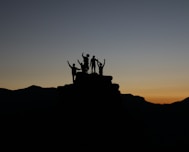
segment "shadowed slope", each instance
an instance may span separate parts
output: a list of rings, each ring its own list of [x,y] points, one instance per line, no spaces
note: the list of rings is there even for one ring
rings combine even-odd
[[[73,135],[71,140],[74,139],[78,142],[85,144],[101,144],[110,143],[121,142],[123,134],[122,129],[124,123],[123,116],[123,110],[121,104],[121,98],[119,90],[118,91],[119,86],[118,84],[114,84],[111,82],[112,78],[111,76],[101,76],[94,74],[88,74],[78,73],[77,78],[74,84],[68,85],[62,87],[58,87],[58,89],[63,101],[64,109],[65,122],[68,132],[68,136]]]
[[[75,83],[57,87],[58,88],[44,88],[37,86],[32,86],[23,89],[15,90],[0,89],[0,110],[3,134],[1,135],[4,139],[9,138],[17,140],[17,137],[21,137],[22,142],[35,140],[40,142],[41,140],[47,143],[60,143],[60,145],[90,145],[95,146],[100,145],[105,146],[118,145],[122,145],[127,147],[136,148],[140,145],[140,148],[146,148],[152,146],[157,148],[176,147],[180,147],[188,145],[189,129],[188,116],[189,118],[189,100],[187,97],[185,100],[171,104],[166,104],[162,105],[149,103],[142,97],[129,94],[120,94],[119,85],[112,82],[113,76],[100,76],[96,74],[88,74],[78,73],[76,79]]]

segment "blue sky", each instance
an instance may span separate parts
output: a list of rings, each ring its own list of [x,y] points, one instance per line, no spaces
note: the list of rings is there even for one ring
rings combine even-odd
[[[77,59],[82,60],[81,56],[82,52],[94,55],[100,60],[106,59],[106,64],[104,68],[104,75],[113,75],[113,83],[119,83],[121,93],[129,93],[142,96],[147,100],[157,103],[162,103],[181,100],[189,96],[189,85],[187,84],[189,75],[188,67],[189,63],[188,57],[189,55],[189,22],[188,18],[189,14],[189,1],[185,0],[86,0],[2,0],[0,7],[0,16],[1,20],[0,31],[0,88],[16,89],[23,88],[33,85],[38,85],[44,87],[54,87],[61,86],[72,83],[71,72],[67,64],[67,60],[77,65]]]

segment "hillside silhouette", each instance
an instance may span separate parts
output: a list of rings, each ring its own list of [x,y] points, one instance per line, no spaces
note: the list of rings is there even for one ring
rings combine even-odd
[[[60,143],[63,145],[89,145],[96,146],[100,145],[105,146],[111,146],[112,144],[121,145],[134,148],[132,145],[140,145],[141,148],[153,146],[160,147],[164,147],[187,146],[189,139],[189,124],[188,120],[189,112],[189,98],[170,104],[154,104],[147,101],[142,97],[129,94],[121,94],[119,90],[119,84],[113,83],[112,84],[113,76],[103,76],[95,73],[89,74],[81,72],[77,72],[75,83],[68,84],[54,88],[43,88],[35,85],[25,88],[16,90],[0,89],[0,109],[1,121],[6,131],[5,138],[16,137],[21,136],[24,140],[28,140],[33,137],[35,140]]]

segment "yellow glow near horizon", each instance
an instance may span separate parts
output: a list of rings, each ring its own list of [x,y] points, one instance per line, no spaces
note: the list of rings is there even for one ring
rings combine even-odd
[[[159,89],[143,90],[139,90],[135,89],[128,91],[130,90],[120,89],[120,90],[122,94],[128,94],[128,93],[145,98],[146,101],[157,104],[170,104],[179,101],[181,101],[188,97],[188,92],[189,90],[187,89],[172,88],[173,89],[162,88],[161,90]]]
[[[180,96],[176,97],[171,97],[165,96],[167,97],[160,96],[154,97],[156,96],[152,97],[145,97],[145,100],[152,103],[159,104],[170,104],[178,101],[182,101],[182,100],[186,98],[184,97],[178,97]]]

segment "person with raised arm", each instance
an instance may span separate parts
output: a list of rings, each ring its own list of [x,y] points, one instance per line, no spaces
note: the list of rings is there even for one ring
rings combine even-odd
[[[76,74],[77,74],[77,70],[81,70],[80,69],[76,67],[74,63],[72,65],[68,62],[70,61],[67,61],[68,64],[71,69],[72,73],[72,77],[73,83],[75,82]]]
[[[87,70],[84,64],[85,63],[83,63],[78,60],[77,60],[81,67],[82,73],[87,73]]]
[[[83,60],[86,71],[90,70],[89,69],[89,56],[91,55],[88,54],[87,53],[85,57],[83,52],[82,54]]]
[[[104,58],[104,63],[102,64],[99,60],[97,63],[99,70],[99,75],[101,75],[102,77],[103,73],[103,69],[105,65],[105,60]]]

